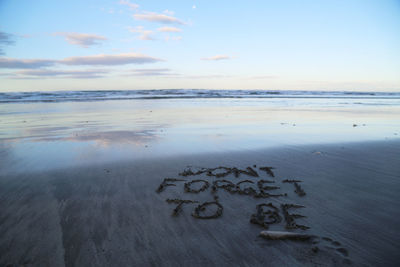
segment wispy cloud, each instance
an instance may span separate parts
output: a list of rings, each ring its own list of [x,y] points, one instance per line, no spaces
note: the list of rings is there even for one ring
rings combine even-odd
[[[174,14],[174,12],[167,9],[163,11],[163,13],[168,15],[173,16]]]
[[[104,76],[104,74],[106,74],[110,72],[106,70],[54,70],[44,69],[41,69],[37,70],[25,70],[17,71],[15,74],[19,75],[16,77],[31,77],[52,78],[56,77],[69,78],[78,78],[82,79],[83,78],[87,79],[100,78]]]
[[[165,68],[154,68],[152,69],[134,69],[130,71],[134,76],[178,76],[179,74],[171,72],[171,69]]]
[[[172,36],[172,37],[168,35],[166,36],[165,37],[165,41],[170,41],[170,40],[174,41],[178,41],[182,40],[182,36]]]
[[[113,65],[140,64],[158,62],[164,60],[157,58],[153,57],[136,53],[124,53],[126,54],[110,55],[101,55],[87,56],[71,57],[63,59],[60,63],[67,65],[102,65],[106,66]]]
[[[15,69],[32,69],[51,66],[55,64],[56,62],[55,60],[39,59],[24,59],[4,58],[0,58],[0,68]]]
[[[135,14],[132,16],[137,20],[142,20],[152,22],[156,22],[166,24],[177,24],[184,25],[185,23],[177,18],[170,15],[157,13],[153,12],[143,12],[145,13]]]
[[[166,26],[162,27],[161,27],[157,29],[158,31],[163,32],[181,32],[182,30],[182,29],[174,27]]]
[[[35,36],[31,34],[22,34],[20,35],[19,36],[19,37],[26,38],[31,38]]]
[[[94,34],[79,33],[69,32],[71,33],[63,32],[58,32],[53,35],[64,36],[66,41],[71,44],[80,46],[86,48],[90,46],[97,45],[102,41],[108,40],[107,39],[107,38],[103,36]]]
[[[217,55],[215,56],[203,58],[201,59],[204,60],[213,61],[226,60],[231,59],[231,57],[226,55]]]
[[[249,79],[275,79],[279,77],[276,75],[260,75],[258,76],[254,76],[246,77]]]
[[[119,3],[119,4],[128,6],[130,9],[134,10],[139,8],[139,5],[126,0],[121,0]]]
[[[137,53],[123,53],[125,54],[107,55],[102,54],[100,55],[85,56],[71,57],[60,60],[42,59],[26,59],[4,58],[0,58],[0,68],[7,69],[39,69],[39,68],[52,66],[57,64],[62,65],[82,65],[105,66],[137,64],[153,63],[157,62],[164,61],[163,59],[153,57]]]
[[[181,78],[188,79],[213,79],[228,78],[235,77],[231,75],[229,75],[211,74],[209,75],[187,75],[181,76]]]
[[[128,27],[129,31],[140,34],[138,38],[141,40],[154,40],[156,39],[152,36],[154,32],[150,30],[145,30],[143,26],[138,26],[134,28],[130,27]]]
[[[4,55],[3,47],[13,45],[15,44],[14,35],[8,33],[2,32],[0,32],[0,55]]]

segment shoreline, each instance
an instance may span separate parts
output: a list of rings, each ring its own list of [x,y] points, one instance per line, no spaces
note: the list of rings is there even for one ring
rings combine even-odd
[[[54,91],[7,92],[0,93],[0,103],[30,103],[41,102],[45,103],[79,101],[77,102],[93,101],[116,100],[144,100],[148,99],[152,100],[159,99],[228,99],[232,98],[243,99],[255,99],[282,98],[297,99],[295,98],[316,99],[332,98],[339,99],[377,99],[398,100],[400,97],[400,93],[393,91],[377,92],[379,91],[351,91],[335,90],[331,91],[311,90],[290,90],[246,89],[239,90],[225,89],[139,89],[135,90],[94,90],[72,91],[68,90]]]

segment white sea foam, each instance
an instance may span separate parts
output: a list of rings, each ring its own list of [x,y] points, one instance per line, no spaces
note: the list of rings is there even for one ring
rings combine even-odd
[[[0,103],[21,102],[54,102],[77,101],[123,100],[132,99],[161,99],[208,98],[316,98],[361,99],[400,99],[400,92],[366,92],[344,91],[296,91],[274,90],[216,90],[194,89],[166,89],[164,90],[137,90],[85,91],[64,91],[42,92],[22,92],[0,93]]]

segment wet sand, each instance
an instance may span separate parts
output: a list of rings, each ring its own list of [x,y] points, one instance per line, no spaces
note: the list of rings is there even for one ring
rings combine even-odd
[[[13,174],[0,174],[0,266],[227,266],[231,265],[240,266],[399,266],[400,228],[400,141],[383,141],[301,146],[295,145],[268,149],[237,152],[154,158],[146,160],[128,160],[111,163],[93,163],[86,166],[40,171],[23,170]],[[258,198],[217,189],[218,201],[223,207],[222,216],[214,219],[200,219],[190,216],[198,204],[185,204],[178,216],[171,216],[176,204],[167,203],[166,199],[184,199],[202,202],[213,201],[212,181],[223,179],[236,183],[245,180],[258,181],[263,179],[276,182],[267,185],[280,186],[277,190],[267,191],[273,193],[288,193],[281,197]],[[298,204],[306,207],[289,211],[308,217],[295,219],[296,223],[311,227],[307,230],[295,229],[289,231],[314,235],[309,241],[295,241],[267,240],[258,236],[265,229],[259,225],[250,223],[251,215],[256,213],[256,204],[271,203],[278,208],[283,221],[269,225],[269,230],[287,231],[280,204]],[[233,174],[220,178],[204,174],[184,177],[179,175],[188,165],[210,168],[220,166],[243,168],[250,166],[259,173],[259,178],[241,174],[237,179]],[[155,192],[166,177],[190,180],[201,179],[210,182],[210,187],[199,193],[184,192],[184,182],[173,182],[178,186],[167,186],[163,192]],[[286,179],[301,180],[300,185],[307,195],[298,196],[292,183],[282,183]],[[272,166],[275,178],[258,168],[263,166]],[[257,189],[257,184],[250,185]],[[214,210],[200,211],[206,213]]]

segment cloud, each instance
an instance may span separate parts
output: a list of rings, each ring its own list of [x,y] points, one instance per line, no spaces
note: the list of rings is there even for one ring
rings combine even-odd
[[[14,74],[12,73],[8,73],[0,72],[0,77],[5,76],[9,76]]]
[[[153,63],[163,61],[165,60],[141,54],[135,53],[123,53],[125,54],[107,55],[100,54],[102,55],[85,56],[71,57],[60,60],[38,59],[24,59],[4,58],[0,58],[0,68],[7,69],[37,69],[54,65],[82,65],[105,66],[136,64]]]
[[[182,30],[182,29],[174,27],[164,26],[166,27],[161,27],[157,29],[158,31],[163,32],[181,32]]]
[[[177,24],[184,25],[185,23],[177,18],[170,15],[156,13],[154,12],[143,12],[145,13],[138,14],[134,14],[133,17],[137,20],[142,20],[152,22],[156,22],[166,24]]]
[[[97,45],[102,41],[107,40],[107,38],[103,36],[99,35],[92,34],[78,33],[72,33],[61,32],[57,33],[54,33],[54,35],[64,36],[66,41],[71,44],[80,46],[86,48],[90,46]]]
[[[56,60],[38,59],[22,59],[4,58],[0,58],[0,68],[15,69],[32,69],[50,66],[54,65],[57,61]]]
[[[18,36],[21,36],[19,37],[26,38],[31,38],[35,36],[31,34],[22,34]]]
[[[173,16],[174,14],[174,12],[167,9],[168,10],[164,10],[163,13],[168,15]]]
[[[189,75],[181,76],[181,78],[192,79],[213,79],[228,78],[235,77],[231,75],[222,75],[216,74],[212,74],[210,75]]]
[[[128,27],[129,29],[129,31],[136,33],[140,33],[139,37],[137,37],[141,40],[154,40],[156,39],[152,36],[153,32],[154,31],[148,30],[144,30],[144,27],[142,26],[138,26],[134,28],[130,27]]]
[[[231,57],[226,55],[218,55],[214,56],[205,58],[202,58],[202,60],[215,61],[224,60],[231,59]]]
[[[14,74],[16,74],[20,76],[39,77],[44,78],[60,77],[67,78],[100,78],[104,76],[104,74],[106,74],[110,72],[106,70],[55,70],[43,69],[39,69],[37,70],[24,70],[18,71]]]
[[[121,0],[119,3],[119,4],[128,6],[130,9],[134,10],[139,8],[139,5],[126,0]]]
[[[168,34],[166,37],[165,35],[165,41],[171,41],[169,40],[176,41],[180,41],[182,38],[182,36],[174,36],[170,37]]]
[[[132,72],[134,76],[176,76],[180,74],[175,73],[171,73],[171,70],[167,68],[154,68],[152,69],[135,69],[131,70],[131,74]]]
[[[4,55],[3,47],[13,45],[15,44],[14,35],[8,33],[2,32],[0,32],[0,55]]]
[[[140,64],[151,63],[162,61],[162,59],[152,57],[136,53],[124,53],[126,54],[110,55],[99,55],[89,56],[71,57],[63,59],[60,63],[67,65],[102,65],[106,66],[113,65]]]
[[[15,37],[11,34],[3,32],[0,32],[0,44],[3,45],[13,45],[15,43],[14,38]]]
[[[275,79],[279,77],[276,75],[260,75],[258,76],[251,76],[247,78],[249,79]]]

